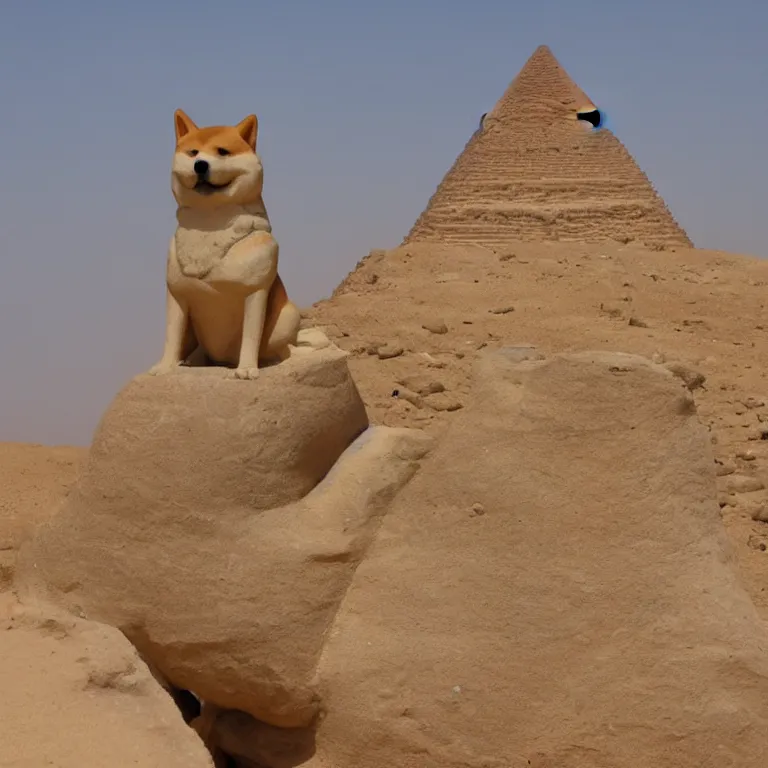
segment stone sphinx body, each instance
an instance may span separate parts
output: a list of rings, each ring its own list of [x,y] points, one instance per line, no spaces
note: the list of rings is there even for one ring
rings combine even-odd
[[[165,345],[161,360],[149,372],[153,374],[167,373],[184,363],[224,365],[233,368],[235,377],[249,379],[258,377],[260,360],[287,358],[299,335],[300,311],[289,299],[277,271],[279,245],[274,237],[262,196],[263,170],[256,148],[258,122],[252,114],[235,126],[198,127],[181,109],[175,114],[176,145],[172,173],[172,189],[177,202],[177,227],[169,248],[167,266],[167,300]]]

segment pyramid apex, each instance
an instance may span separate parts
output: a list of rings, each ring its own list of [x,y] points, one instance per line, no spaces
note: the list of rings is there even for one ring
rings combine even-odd
[[[552,50],[548,45],[542,44],[537,47],[529,57],[523,68],[532,62],[538,60],[539,62],[546,61],[550,64],[560,67],[559,61],[557,59]]]
[[[527,114],[534,115],[536,111],[529,108],[523,109],[523,105],[533,102],[543,103],[557,103],[571,110],[594,106],[588,96],[579,88],[559,62],[547,45],[540,45],[527,60],[515,78],[489,114],[489,117],[501,118],[505,115],[509,118]]]

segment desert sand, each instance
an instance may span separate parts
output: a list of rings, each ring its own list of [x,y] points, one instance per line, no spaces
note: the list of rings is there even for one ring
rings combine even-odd
[[[303,326],[322,329],[333,345],[283,362],[233,392],[216,371],[184,371],[164,379],[139,376],[117,395],[97,430],[92,450],[0,444],[0,654],[5,694],[0,715],[0,766],[242,766],[246,768],[644,768],[757,768],[768,762],[768,389],[765,382],[768,262],[750,256],[696,249],[617,138],[574,120],[575,110],[592,105],[544,46],[537,50],[446,175],[400,247],[367,254],[330,297],[303,311]],[[211,706],[202,715],[174,707],[183,690],[193,690]]]

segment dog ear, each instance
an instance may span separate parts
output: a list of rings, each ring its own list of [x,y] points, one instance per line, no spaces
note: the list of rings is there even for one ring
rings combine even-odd
[[[190,132],[198,129],[197,125],[181,109],[177,109],[174,114],[174,118],[176,139],[177,142]]]
[[[252,114],[242,120],[236,127],[236,129],[240,135],[255,152],[258,129],[258,121],[256,116]]]

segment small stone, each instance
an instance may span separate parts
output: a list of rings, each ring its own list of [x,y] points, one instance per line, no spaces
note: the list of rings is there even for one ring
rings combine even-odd
[[[441,321],[429,321],[422,324],[422,328],[432,333],[437,334],[445,334],[449,331],[445,323]]]
[[[765,405],[764,401],[751,397],[750,397],[743,401],[742,401],[744,406],[749,409],[754,409],[763,407]]]
[[[666,355],[659,351],[655,351],[651,358],[652,362],[656,364],[664,364],[666,361]]]
[[[727,481],[727,490],[731,493],[749,493],[761,490],[765,487],[763,482],[758,478],[748,475],[732,474]]]
[[[436,411],[447,411],[449,412],[456,411],[464,407],[462,403],[461,403],[455,398],[445,393],[437,393],[426,398],[425,403],[431,408]]]
[[[716,475],[720,477],[730,475],[736,472],[736,465],[732,462],[715,459],[716,469]]]
[[[508,305],[507,306],[503,306],[496,308],[491,309],[488,311],[492,314],[500,315],[501,314],[506,314],[514,311],[514,306]]]
[[[499,261],[508,261],[516,258],[516,254],[512,252],[507,252],[499,255]]]
[[[694,391],[703,386],[707,378],[701,373],[680,362],[672,362],[666,364],[666,368],[672,373],[683,381],[689,391]]]
[[[422,396],[432,394],[443,392],[445,391],[445,387],[443,383],[437,380],[421,375],[403,377],[397,380],[398,383]]]
[[[757,458],[753,451],[748,450],[739,451],[736,455],[736,457],[744,461],[753,461]]]
[[[753,521],[768,523],[768,510],[765,504],[755,504],[750,510],[750,515]]]
[[[733,495],[726,493],[718,493],[718,503],[721,508],[730,507],[734,507],[736,504],[736,499]]]
[[[478,503],[474,503],[471,508],[471,512],[472,516],[481,516],[485,514],[485,509],[482,504]]]
[[[404,387],[401,387],[394,391],[397,393],[395,396],[410,403],[419,409],[423,408],[424,403],[422,398],[416,393]]]
[[[391,345],[385,345],[378,348],[376,352],[379,358],[383,360],[397,357],[403,354],[404,351],[402,347]]]
[[[633,316],[629,318],[628,325],[634,327],[647,328],[648,326],[646,322],[639,318]]]

